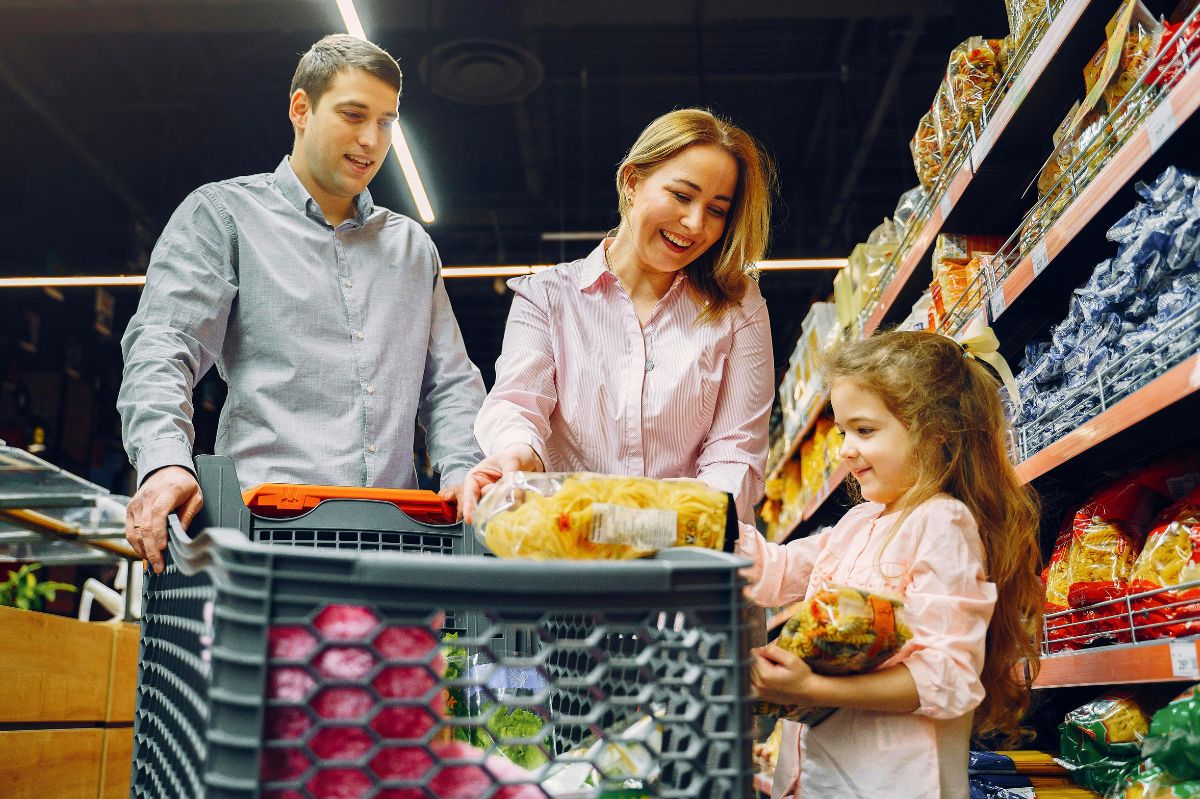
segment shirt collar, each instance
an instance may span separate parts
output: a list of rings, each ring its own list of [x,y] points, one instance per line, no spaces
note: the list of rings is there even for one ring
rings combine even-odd
[[[604,275],[608,275],[615,281],[617,276],[609,269],[605,254],[606,246],[612,245],[613,238],[609,237],[602,240],[598,246],[583,260],[582,267],[577,277],[577,283],[580,291],[585,291],[595,285]],[[680,289],[686,279],[686,268],[676,273],[673,283],[662,299],[666,299]]]
[[[605,257],[605,248],[607,243],[611,242],[612,238],[605,238],[600,243],[584,260],[577,278],[578,286],[581,291],[585,291],[595,285],[603,275],[610,274]]]
[[[320,220],[326,221],[318,205],[296,175],[290,163],[290,156],[285,155],[274,173],[276,184],[283,195],[299,212]],[[373,200],[368,189],[353,198],[356,222],[361,226],[374,210]]]

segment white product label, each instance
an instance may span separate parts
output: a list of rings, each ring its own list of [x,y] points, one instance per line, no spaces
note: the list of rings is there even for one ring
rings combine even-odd
[[[1150,145],[1151,153],[1157,152],[1160,148],[1173,134],[1177,128],[1177,123],[1169,97],[1165,97],[1150,115],[1146,122],[1146,127]]]
[[[591,507],[593,512],[589,540],[595,543],[610,544],[623,544],[640,548],[662,549],[674,546],[676,542],[677,513],[670,510],[635,508],[607,503],[593,503]]]
[[[995,321],[1005,311],[1005,299],[1002,288],[996,288],[990,293],[989,300],[991,321]]]
[[[1040,275],[1046,268],[1049,261],[1049,257],[1045,241],[1043,238],[1035,247],[1032,254],[1032,266],[1035,277]]]
[[[984,160],[990,151],[993,145],[993,134],[990,124],[980,132],[979,136],[971,150],[970,158],[973,172],[978,173]]]
[[[939,205],[942,220],[943,224],[948,218],[951,212],[953,205],[949,191],[949,187],[948,185],[946,191],[942,196]]]
[[[1173,676],[1185,679],[1200,679],[1200,667],[1197,660],[1197,643],[1190,641],[1172,641],[1170,645],[1170,650]]]

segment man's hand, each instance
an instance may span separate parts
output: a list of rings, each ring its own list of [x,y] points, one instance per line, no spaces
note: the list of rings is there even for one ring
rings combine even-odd
[[[460,505],[462,517],[469,523],[473,523],[475,509],[482,495],[490,491],[493,485],[506,473],[514,471],[544,471],[544,465],[534,449],[526,444],[516,444],[505,448],[483,460],[468,473],[463,486]]]
[[[750,680],[754,693],[763,700],[785,706],[799,705],[810,706],[814,703],[811,697],[811,687],[816,677],[809,666],[797,655],[774,644],[751,649],[752,658]]]
[[[463,515],[461,500],[463,485],[457,485],[441,487],[438,492],[439,497],[444,500],[455,505],[457,512],[457,521],[462,521]]]
[[[146,559],[157,573],[163,573],[164,563],[161,552],[166,547],[168,538],[167,515],[173,511],[177,511],[183,526],[187,527],[204,504],[198,483],[191,472],[181,466],[168,466],[153,472],[144,482],[127,506],[126,523],[126,538],[137,555]]]

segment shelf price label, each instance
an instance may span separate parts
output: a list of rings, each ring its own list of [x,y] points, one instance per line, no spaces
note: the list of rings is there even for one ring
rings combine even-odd
[[[992,148],[994,136],[991,123],[983,128],[971,150],[970,159],[973,173],[978,173],[984,160]]]
[[[1170,100],[1169,96],[1163,98],[1159,104],[1150,115],[1145,124],[1149,140],[1151,153],[1157,152],[1166,141],[1173,135],[1177,128],[1177,123]]]
[[[1035,247],[1031,256],[1033,272],[1035,277],[1039,276],[1046,268],[1049,262],[1049,258],[1045,239],[1041,239]]]
[[[1005,299],[1002,286],[997,286],[989,293],[989,307],[991,320],[994,321],[1006,310]]]
[[[941,218],[943,225],[949,216],[953,207],[953,203],[950,194],[950,188],[948,184],[946,190],[943,194],[939,203],[939,209],[941,214]]]
[[[1170,646],[1171,663],[1173,676],[1186,679],[1200,679],[1200,665],[1197,660],[1197,644],[1193,641],[1171,641]]]

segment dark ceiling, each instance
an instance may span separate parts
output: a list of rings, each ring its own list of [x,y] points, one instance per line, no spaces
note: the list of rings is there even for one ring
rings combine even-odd
[[[939,80],[950,48],[971,34],[1003,36],[1007,28],[1002,0],[759,2],[752,0],[655,0],[460,2],[357,0],[367,34],[395,55],[406,73],[400,115],[432,197],[438,220],[428,228],[447,265],[553,262],[586,254],[592,243],[545,243],[544,232],[604,230],[616,223],[613,168],[648,120],[677,106],[708,105],[762,139],[779,163],[781,182],[771,257],[844,255],[892,210],[899,195],[916,183],[907,143]],[[0,154],[4,184],[0,207],[10,231],[0,242],[0,273],[123,274],[141,269],[162,223],[186,194],[201,183],[273,169],[291,145],[286,92],[298,56],[318,37],[342,28],[333,0],[0,0]],[[94,332],[92,290],[67,289],[61,302],[32,289],[0,290],[3,352],[13,352],[32,309],[40,316],[39,352],[22,354],[19,368],[60,369],[64,362],[107,381],[119,367],[117,340],[138,298],[136,289],[117,289],[116,330],[107,339]],[[490,381],[509,300],[490,279],[448,281],[470,352]],[[830,292],[832,272],[766,274],[762,282],[773,320],[777,366],[785,363],[806,307]],[[416,216],[398,170],[391,159],[372,188],[377,202]],[[521,99],[484,106],[470,99],[488,81],[492,100],[507,82],[532,90]],[[510,70],[523,50],[531,56],[524,74]]]

